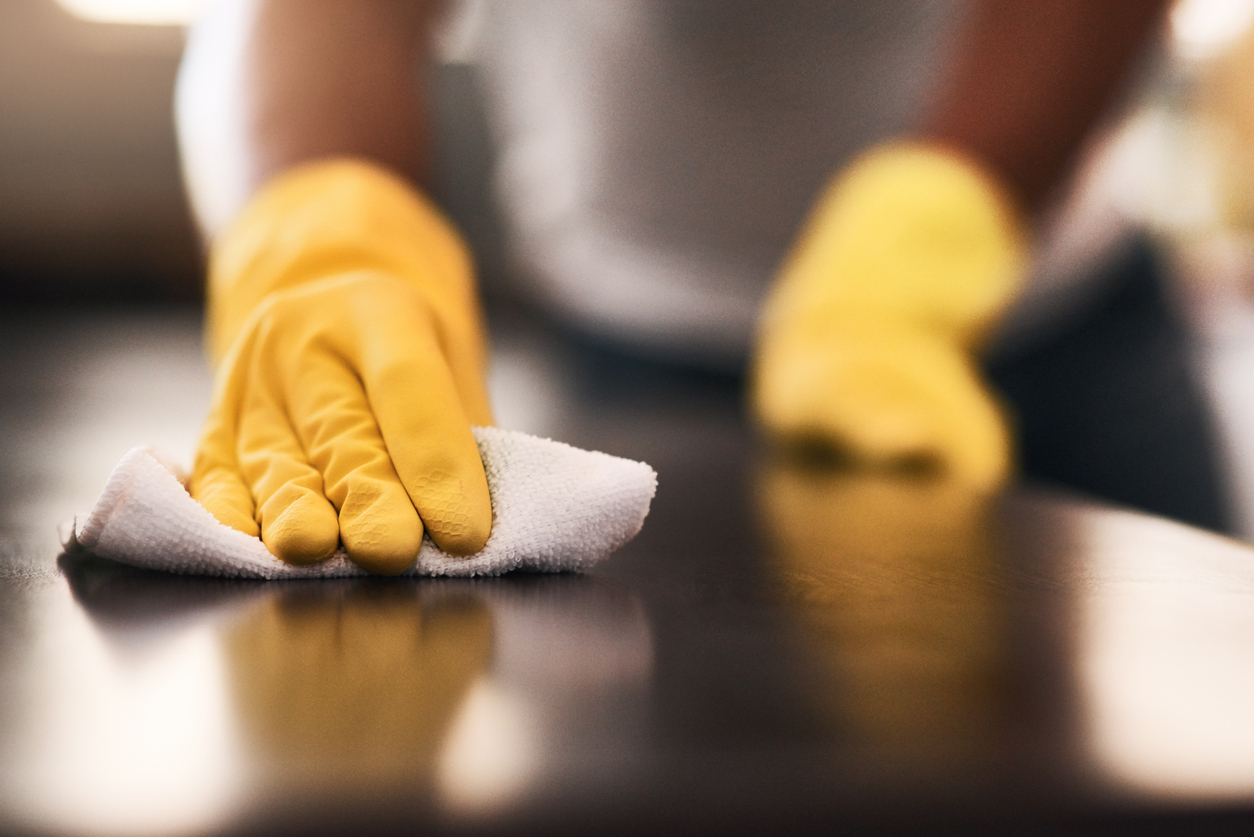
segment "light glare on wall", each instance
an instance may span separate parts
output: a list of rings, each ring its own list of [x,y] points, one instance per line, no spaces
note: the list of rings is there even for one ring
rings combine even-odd
[[[94,22],[151,25],[185,25],[191,22],[205,4],[207,0],[55,0],[58,4],[75,16]]]

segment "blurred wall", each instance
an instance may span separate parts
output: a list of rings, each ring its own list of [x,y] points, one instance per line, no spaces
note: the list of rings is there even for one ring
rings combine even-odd
[[[0,0],[0,301],[62,302],[128,300],[190,301],[200,298],[199,253],[182,193],[172,119],[173,87],[184,36],[180,28],[90,23],[73,18],[51,0]]]

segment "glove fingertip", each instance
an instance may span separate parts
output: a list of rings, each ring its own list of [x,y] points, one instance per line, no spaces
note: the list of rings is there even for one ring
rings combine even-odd
[[[461,557],[469,556],[477,553],[483,549],[491,535],[491,508],[490,501],[485,509],[449,509],[435,520],[424,520],[428,534],[439,548],[450,555]]]
[[[463,441],[453,437],[437,457],[429,455],[410,457],[418,466],[404,469],[418,477],[403,482],[426,531],[436,546],[450,555],[461,557],[472,555],[482,550],[490,537],[493,519],[492,503],[487,478],[478,448],[468,428]],[[407,461],[393,452],[393,462]]]
[[[253,537],[258,537],[261,531],[254,517],[254,505],[251,494],[241,480],[235,475],[220,470],[193,476],[190,489],[191,496],[224,525]]]
[[[365,570],[382,575],[399,575],[414,564],[422,544],[423,524],[400,483],[361,480],[354,485],[340,511],[341,538],[349,558]]]
[[[245,513],[235,505],[228,503],[202,502],[203,506],[222,524],[252,537],[260,537],[260,528],[251,515]]]
[[[284,562],[295,565],[307,565],[321,562],[333,556],[339,543],[339,525],[335,510],[326,499],[309,491],[300,491],[293,485],[284,495],[296,494],[295,498],[286,495],[282,499],[287,501],[276,515],[263,514],[262,540],[271,553]]]

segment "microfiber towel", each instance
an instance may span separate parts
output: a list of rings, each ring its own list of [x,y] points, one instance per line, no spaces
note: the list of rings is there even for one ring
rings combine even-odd
[[[469,557],[453,557],[425,537],[415,563],[405,575],[446,576],[496,575],[515,570],[553,572],[585,570],[631,539],[641,529],[656,489],[656,474],[648,465],[516,432],[490,428],[473,428],[487,477],[493,508],[493,530],[483,550]],[[101,557],[138,567],[181,574],[270,579],[347,577],[367,574],[346,558],[342,549],[324,563],[299,567],[283,563],[268,552],[260,540],[223,525],[189,495],[174,470],[161,455],[147,448],[135,448],[125,455],[112,474],[91,513],[76,519],[68,546],[78,545]]]

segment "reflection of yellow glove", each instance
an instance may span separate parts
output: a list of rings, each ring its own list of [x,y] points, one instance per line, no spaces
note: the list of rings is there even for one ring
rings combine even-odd
[[[999,733],[1005,720],[1005,626],[998,592],[1004,588],[992,502],[987,494],[954,480],[798,466],[796,462],[766,461],[756,477],[758,507],[769,538],[769,570],[808,643],[818,671],[827,675],[811,693],[844,734],[853,733],[875,747],[910,749],[952,761],[955,748]]]
[[[362,162],[329,161],[291,170],[263,188],[214,248],[210,271],[208,338],[210,354],[219,365],[214,400],[195,461],[191,491],[221,522],[261,538],[277,557],[295,564],[313,563],[331,556],[340,540],[355,563],[377,573],[404,571],[416,558],[424,528],[449,553],[466,554],[480,550],[490,533],[491,509],[486,480],[470,425],[492,423],[483,381],[486,353],[469,258],[456,233],[438,211],[393,175]]]
[[[779,278],[761,324],[754,387],[755,409],[768,431],[787,441],[826,441],[866,463],[881,464],[921,459],[934,460],[960,479],[973,485],[994,486],[1004,479],[1009,467],[1009,439],[1002,415],[979,378],[970,354],[1017,288],[1026,252],[1014,211],[992,181],[967,160],[929,146],[900,143],[875,149],[851,165],[824,195]]]
[[[230,631],[226,648],[242,722],[248,727],[249,740],[261,744],[268,772],[283,772],[288,783],[318,793],[330,790],[349,795],[406,788],[412,794],[434,779],[438,756],[458,712],[474,682],[486,670],[492,650],[493,623],[485,604],[474,599],[448,598],[433,607],[421,609],[413,586],[366,587],[333,583],[313,590],[293,590],[268,600]]]

